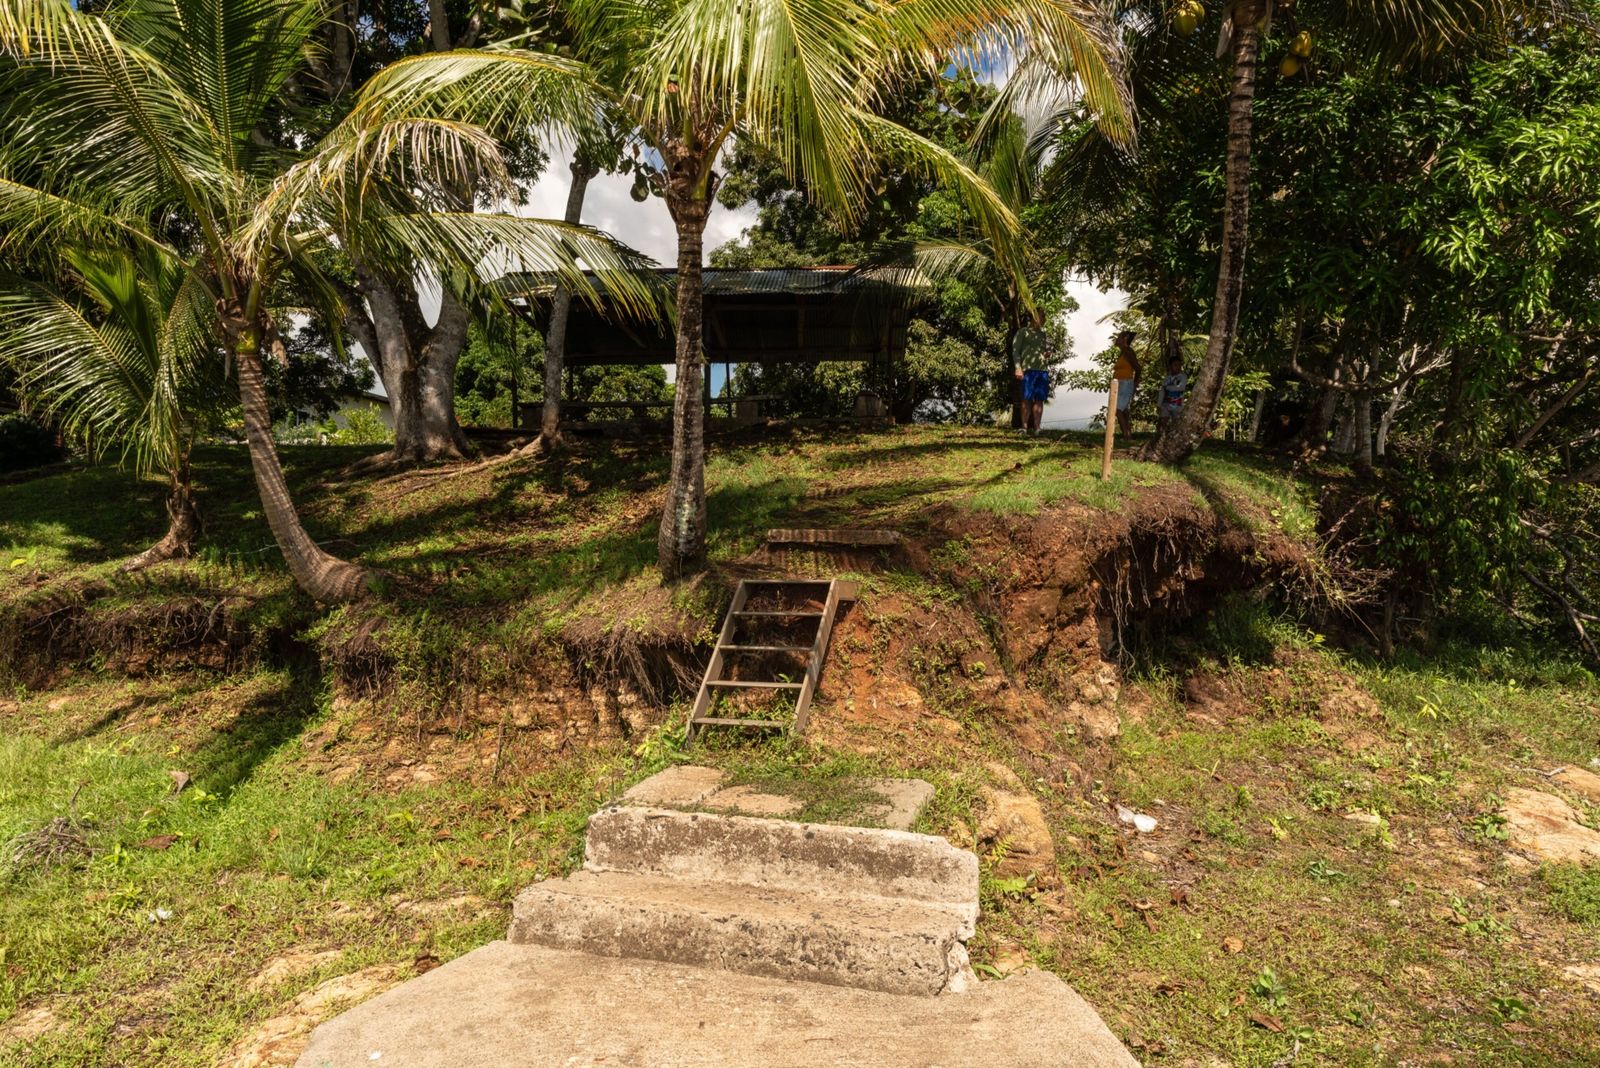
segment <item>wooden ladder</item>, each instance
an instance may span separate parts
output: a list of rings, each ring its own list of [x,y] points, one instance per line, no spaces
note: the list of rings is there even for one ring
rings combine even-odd
[[[689,717],[685,746],[692,745],[702,727],[717,726],[781,730],[787,728],[795,735],[803,733],[828,646],[832,626],[841,603],[856,600],[858,583],[841,580],[772,579],[739,581]],[[793,721],[710,716],[717,691],[740,690],[797,691]],[[730,653],[796,653],[809,652],[802,681],[725,678]],[[734,641],[741,619],[814,620],[816,628],[810,645],[739,644]],[[786,590],[826,591],[820,611],[799,609],[745,610],[753,591]]]

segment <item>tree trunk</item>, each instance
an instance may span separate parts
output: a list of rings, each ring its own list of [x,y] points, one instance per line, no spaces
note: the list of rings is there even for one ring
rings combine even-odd
[[[234,316],[225,323],[228,345],[236,369],[248,451],[262,504],[270,529],[299,588],[321,602],[342,602],[355,600],[369,589],[373,576],[368,570],[323,551],[304,530],[292,501],[272,437],[270,413],[260,363],[260,330]]]
[[[1260,38],[1258,21],[1247,25],[1236,25],[1233,34],[1234,73],[1229,108],[1225,196],[1220,264],[1207,352],[1178,418],[1141,452],[1142,459],[1171,463],[1181,462],[1197,448],[1211,426],[1229,369],[1235,343],[1244,283],[1244,272],[1248,243],[1248,217],[1250,197],[1252,118]]]
[[[455,415],[454,392],[456,369],[468,338],[468,310],[447,288],[442,293],[439,318],[421,346],[418,372],[416,421],[411,439],[403,445],[397,436],[395,452],[404,459],[415,462],[465,459],[472,449]]]
[[[678,247],[676,307],[677,318],[676,369],[671,470],[658,537],[658,565],[665,580],[674,581],[703,567],[705,556],[706,521],[703,375],[704,363],[702,340],[703,321],[702,256],[703,234],[710,206],[708,198],[669,195],[669,204],[676,227]]]
[[[169,476],[170,482],[166,507],[169,517],[169,528],[160,540],[122,565],[121,570],[128,573],[140,571],[160,563],[176,559],[185,559],[191,556],[200,530],[200,518],[193,498],[188,452],[186,448],[177,459]]]
[[[1353,394],[1352,401],[1354,407],[1353,424],[1354,439],[1353,465],[1356,472],[1364,476],[1372,475],[1373,469],[1372,442],[1373,438],[1371,417],[1372,397],[1370,391],[1362,390]]]
[[[413,282],[357,265],[361,285],[359,294],[346,293],[346,327],[370,356],[390,400],[396,441],[391,451],[371,460],[377,466],[463,459],[472,451],[454,412],[454,375],[467,340],[468,311],[448,288],[442,289],[438,322],[432,327],[427,326]]]
[[[558,285],[553,296],[551,315],[545,341],[544,392],[540,437],[547,446],[558,441],[566,336],[572,296],[568,287]],[[583,162],[581,150],[574,155],[570,168],[573,177],[563,218],[566,223],[576,225],[580,222],[587,186],[597,171]]]

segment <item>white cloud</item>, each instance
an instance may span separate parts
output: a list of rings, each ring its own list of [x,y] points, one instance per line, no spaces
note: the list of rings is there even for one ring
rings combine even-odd
[[[602,173],[589,183],[581,221],[608,233],[663,265],[675,265],[677,257],[675,229],[663,199],[652,197],[643,202],[635,202],[630,195],[631,176]],[[550,166],[531,189],[528,203],[517,211],[522,215],[559,219],[564,215],[572,175],[558,150]],[[704,238],[704,255],[708,257],[713,249],[737,237],[756,221],[757,207],[753,203],[732,211],[718,205],[712,208]]]
[[[1106,318],[1127,306],[1128,294],[1116,289],[1104,291],[1081,279],[1071,279],[1067,286],[1068,292],[1078,301],[1079,309],[1067,316],[1066,327],[1073,340],[1074,357],[1066,366],[1075,369],[1092,368],[1092,356],[1110,345],[1114,327]],[[1047,426],[1081,427],[1106,405],[1105,394],[1097,391],[1072,390],[1058,392],[1046,406],[1042,422]]]

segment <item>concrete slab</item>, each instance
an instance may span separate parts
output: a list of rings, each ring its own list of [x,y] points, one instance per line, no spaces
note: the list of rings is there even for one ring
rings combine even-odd
[[[749,784],[724,787],[725,773],[717,769],[688,765],[671,767],[635,785],[618,799],[620,804],[686,809],[693,808],[755,817],[792,818],[804,808],[801,800],[779,791],[767,792]],[[882,800],[867,805],[858,816],[859,822],[907,831],[934,794],[934,786],[918,778],[847,779],[839,785],[848,791],[868,790]]]
[[[699,806],[709,810],[749,816],[783,818],[798,815],[804,805],[800,800],[787,795],[761,792],[751,785],[739,785],[717,791],[702,801]]]
[[[869,806],[863,813],[863,821],[895,830],[909,830],[923,809],[933,799],[934,787],[922,779],[868,779],[859,781],[859,786],[883,797],[882,804]]]
[[[638,783],[623,794],[620,800],[625,804],[630,804],[685,808],[696,806],[720,788],[725,774],[719,769],[688,765],[670,767]]]
[[[319,1026],[296,1068],[675,1068],[808,1068],[812,1066],[923,1068],[1136,1068],[1137,1063],[1089,1006],[1059,978],[1037,971],[977,985],[967,994],[919,998],[769,979],[650,961],[622,960],[495,941]]]
[[[901,831],[721,815],[636,806],[614,806],[594,814],[588,826],[585,866],[594,871],[632,872],[706,881],[738,882],[788,890],[806,900],[870,895],[960,907],[975,922],[978,908],[978,862],[974,853],[956,848],[943,838]]]
[[[970,920],[962,909],[882,897],[838,897],[824,893],[802,896],[786,889],[626,873],[581,871],[567,878],[533,884],[517,896],[509,938],[513,943],[541,945],[608,956],[665,961],[806,982],[842,985],[899,994],[933,996],[953,983],[966,982],[968,959],[963,941],[970,933]]]

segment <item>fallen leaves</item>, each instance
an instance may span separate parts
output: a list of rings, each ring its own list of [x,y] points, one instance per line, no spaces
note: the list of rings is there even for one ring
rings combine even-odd
[[[191,775],[184,771],[174,769],[167,772],[173,784],[169,791],[169,796],[177,795],[192,783]]]
[[[1252,1024],[1274,1033],[1283,1033],[1286,1027],[1277,1017],[1265,1012],[1250,1013],[1249,1019]]]
[[[159,851],[165,851],[178,841],[178,835],[167,833],[153,836],[137,843],[137,847]]]
[[[1230,955],[1234,955],[1242,952],[1244,945],[1242,939],[1235,936],[1226,936],[1222,942],[1222,947],[1225,952]]]

